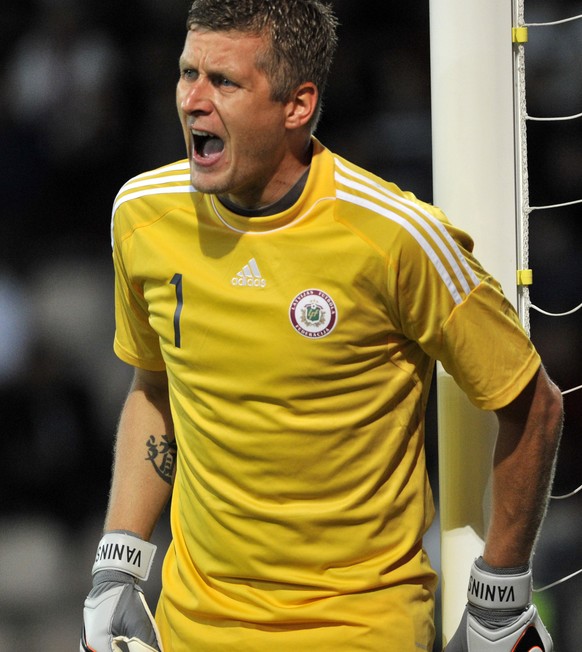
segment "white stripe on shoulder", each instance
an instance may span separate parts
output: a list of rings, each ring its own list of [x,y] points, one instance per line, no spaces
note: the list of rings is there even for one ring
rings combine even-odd
[[[135,179],[128,182],[122,188],[121,192],[125,192],[137,188],[170,183],[175,183],[190,182],[190,175],[188,172],[187,174],[173,175],[135,180]]]
[[[397,223],[410,233],[417,241],[425,252],[437,270],[456,304],[460,304],[463,300],[454,283],[450,275],[447,271],[442,262],[434,250],[424,237],[410,222],[388,210],[381,207],[377,204],[360,196],[351,194],[338,189],[337,192],[337,197],[343,200],[363,207],[373,211]]]
[[[439,253],[446,259],[463,291],[467,294],[478,285],[479,281],[461,252],[457,244],[441,222],[418,204],[393,192],[371,179],[346,166],[336,159],[337,167],[353,178],[347,178],[336,171],[336,180],[349,188],[369,196],[371,200],[364,200],[358,195],[338,190],[338,196],[349,202],[362,205],[401,225],[416,239],[435,266],[456,302],[462,300],[457,290],[452,291],[455,285],[449,273],[442,263]],[[430,235],[438,250],[426,240],[415,224]],[[410,218],[414,224],[390,210],[394,209]],[[377,204],[378,200],[389,208]]]
[[[112,214],[114,215],[118,208],[124,203],[131,200],[146,196],[177,193],[188,193],[196,191],[190,183],[189,184],[177,186],[148,188],[139,190],[131,193],[125,194],[116,201],[113,207]]]
[[[146,187],[158,188],[166,184],[182,184],[186,183],[191,191],[189,168],[189,161],[180,161],[156,169],[147,171],[135,176],[127,181],[120,189],[115,198],[112,213],[115,213],[119,205],[127,199],[131,199],[139,197],[140,193],[131,193],[131,195],[126,195],[128,191]],[[164,192],[160,188],[160,192]]]
[[[182,161],[175,163],[141,173],[126,181],[117,194],[116,199],[129,190],[139,187],[144,187],[148,185],[156,185],[189,180],[189,165],[188,161]]]
[[[190,193],[195,192],[195,188],[191,185],[188,161],[182,161],[142,173],[127,181],[121,188],[116,197],[112,208],[111,221],[111,240],[113,246],[113,231],[115,214],[119,207],[126,202],[146,196],[177,193]],[[181,175],[177,172],[186,172]]]

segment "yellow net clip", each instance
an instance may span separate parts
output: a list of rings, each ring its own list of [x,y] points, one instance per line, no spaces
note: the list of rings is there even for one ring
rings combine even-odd
[[[517,284],[520,286],[529,286],[533,284],[533,270],[529,269],[523,270],[517,270]]]
[[[513,43],[519,44],[528,42],[528,28],[524,26],[516,27],[512,28],[512,39]]]

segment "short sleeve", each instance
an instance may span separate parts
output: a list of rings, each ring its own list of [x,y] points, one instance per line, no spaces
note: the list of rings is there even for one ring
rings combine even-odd
[[[160,348],[159,337],[150,325],[147,304],[144,298],[142,289],[139,283],[132,279],[127,268],[129,262],[125,259],[131,257],[130,247],[128,243],[122,239],[114,228],[113,247],[113,260],[115,275],[115,327],[114,350],[119,358],[130,365],[152,371],[163,371],[165,367]]]
[[[440,361],[466,394],[471,402],[482,409],[495,410],[509,404],[526,386],[540,365],[540,358],[524,329],[514,308],[504,295],[500,285],[480,264],[472,254],[473,241],[465,232],[451,225],[440,211],[433,208],[433,238],[408,237],[402,239],[396,289],[398,300],[400,322],[405,335],[416,342],[432,358]]]
[[[457,383],[477,407],[494,410],[505,406],[520,394],[534,375],[541,363],[540,357],[523,328],[513,307],[503,294],[498,284],[493,279],[486,279],[454,310],[444,326],[441,352],[439,358],[447,372],[451,374]]]

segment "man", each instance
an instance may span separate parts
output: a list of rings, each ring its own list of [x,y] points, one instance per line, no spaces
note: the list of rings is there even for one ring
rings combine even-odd
[[[94,568],[94,587],[85,604],[85,630],[80,650],[164,650],[168,652],[231,650],[411,651],[432,649],[435,576],[421,543],[434,512],[424,461],[424,411],[435,358],[440,360],[477,406],[498,412],[500,427],[495,463],[493,512],[485,552],[472,571],[479,581],[502,581],[516,599],[497,612],[488,603],[471,605],[454,650],[474,649],[474,631],[508,651],[529,625],[549,651],[551,643],[530,601],[529,561],[546,503],[561,426],[561,399],[499,287],[471,255],[471,238],[450,225],[439,211],[330,152],[313,137],[336,40],[336,22],[329,8],[318,0],[195,0],[190,10],[177,90],[177,104],[189,159],[137,176],[121,189],[113,210],[114,261],[116,272],[116,354],[135,368],[135,378],[120,419],[109,508]],[[154,548],[147,542],[171,493],[172,541],[164,562],[161,594],[154,626],[135,578],[146,579]]]

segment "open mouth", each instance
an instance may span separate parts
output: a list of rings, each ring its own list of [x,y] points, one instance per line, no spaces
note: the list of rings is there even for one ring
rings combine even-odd
[[[224,141],[212,133],[204,131],[192,130],[194,152],[199,158],[206,159],[210,159],[220,154],[224,148]]]

